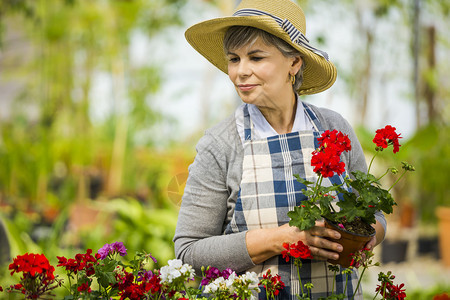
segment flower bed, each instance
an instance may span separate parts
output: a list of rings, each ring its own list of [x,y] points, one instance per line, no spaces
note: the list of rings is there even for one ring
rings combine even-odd
[[[54,275],[55,269],[49,262],[44,254],[26,254],[17,256],[9,266],[12,277],[15,273],[20,274],[19,282],[8,287],[0,287],[0,291],[7,293],[21,293],[27,299],[54,299],[56,289],[66,289],[65,299],[257,299],[257,294],[264,289],[267,299],[277,299],[279,293],[285,286],[278,274],[272,274],[270,269],[259,279],[254,271],[239,275],[231,269],[219,270],[213,267],[203,268],[199,287],[191,287],[196,275],[192,267],[177,259],[169,260],[167,265],[157,269],[151,270],[147,267],[157,260],[149,253],[137,253],[131,261],[125,262],[123,257],[127,255],[127,250],[121,241],[110,244],[106,244],[94,254],[90,248],[84,253],[75,254],[75,258],[57,257],[58,261],[57,267],[64,269],[67,275],[67,280]],[[397,285],[393,283],[394,276],[390,272],[378,274],[380,283],[376,288],[374,299],[404,299],[406,295],[403,284]],[[302,265],[302,259],[311,259],[312,255],[308,247],[300,241],[295,244],[284,244],[285,251],[281,254],[285,260],[293,259],[299,271]],[[364,249],[354,255],[352,266],[344,272],[349,275],[356,268],[362,267],[361,279],[365,271],[369,267],[379,265],[372,262],[373,252]],[[301,286],[302,290],[299,299],[309,299],[309,293],[314,287],[310,282]],[[344,295],[332,293],[327,299],[340,299]],[[340,267],[329,265],[330,270],[338,272]]]

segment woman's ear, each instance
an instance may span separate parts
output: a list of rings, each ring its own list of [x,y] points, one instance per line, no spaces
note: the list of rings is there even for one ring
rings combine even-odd
[[[291,69],[291,74],[297,74],[301,67],[303,63],[303,61],[301,57],[299,56],[295,56],[292,62]]]

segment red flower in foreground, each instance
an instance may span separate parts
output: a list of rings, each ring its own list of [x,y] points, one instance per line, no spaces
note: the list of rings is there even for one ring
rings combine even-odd
[[[26,299],[36,299],[58,286],[59,281],[55,279],[54,273],[55,269],[49,262],[44,254],[40,254],[26,253],[26,254],[17,256],[9,266],[9,270],[12,270],[11,275],[15,273],[22,273],[20,284],[11,285],[9,289],[11,291],[19,291],[24,294]]]
[[[68,259],[64,257],[57,256],[59,264],[57,265],[58,267],[62,266],[70,273],[76,274],[80,271],[85,270],[87,276],[92,276],[95,272],[94,265],[98,264],[98,260],[100,257],[99,253],[94,255],[96,256],[92,256],[92,249],[87,249],[86,254],[76,254],[74,259]]]
[[[388,147],[388,146],[392,144],[393,146],[393,153],[397,153],[399,150],[400,145],[398,139],[401,138],[400,135],[395,132],[396,128],[389,125],[388,125],[381,129],[376,130],[376,134],[373,140],[373,141],[379,149],[384,149]]]
[[[80,292],[87,291],[88,293],[92,293],[91,292],[90,284],[86,282],[84,283],[83,283],[76,289]]]
[[[380,295],[384,295],[385,299],[390,299],[401,300],[406,298],[406,292],[405,294],[404,284],[396,285],[390,283],[390,282],[386,282],[381,285],[377,285],[376,292],[380,291]]]
[[[296,258],[307,259],[312,259],[313,257],[310,250],[309,246],[305,245],[302,241],[299,241],[295,244],[293,244],[283,243],[283,247],[287,250],[282,251],[282,257],[287,261],[285,262],[289,262],[290,257]]]
[[[269,297],[273,298],[279,294],[281,290],[285,288],[285,284],[282,282],[281,278],[278,274],[274,276],[271,273],[271,269],[268,269],[266,273],[264,275],[263,273],[263,278],[261,279],[259,284],[264,286],[265,290],[266,288],[266,293]]]
[[[12,275],[16,272],[23,272],[25,276],[34,278],[39,276],[44,284],[55,279],[55,277],[53,273],[55,270],[53,266],[51,266],[48,260],[44,254],[27,254],[17,256],[9,266],[9,270],[12,270],[11,275]]]

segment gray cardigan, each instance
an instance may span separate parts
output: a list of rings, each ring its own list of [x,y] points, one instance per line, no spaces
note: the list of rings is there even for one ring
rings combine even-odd
[[[237,132],[234,114],[208,130],[198,143],[196,148],[197,154],[194,161],[189,168],[189,175],[184,192],[174,239],[176,257],[193,266],[199,275],[202,266],[213,266],[221,270],[226,268],[230,268],[238,272],[245,271],[254,265],[247,251],[245,239],[246,232],[224,235],[225,228],[232,218],[241,180],[243,156],[243,148],[241,140]],[[341,157],[345,164],[347,171],[351,172],[356,170],[367,171],[366,161],[360,144],[350,124],[339,114],[328,109],[320,108],[310,105],[322,124],[325,130],[337,129],[348,135],[352,144],[352,151],[344,153]],[[376,218],[386,227],[386,222],[383,214],[379,213]]]

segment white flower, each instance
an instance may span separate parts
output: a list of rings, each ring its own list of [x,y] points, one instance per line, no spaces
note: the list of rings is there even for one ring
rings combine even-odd
[[[254,272],[246,272],[243,276],[242,274],[242,279],[246,282],[247,282],[251,285],[258,285],[259,281],[258,275]]]
[[[169,260],[168,262],[168,266],[163,266],[160,270],[160,277],[162,282],[166,282],[171,283],[176,279],[180,277],[185,277],[184,280],[188,279],[193,280],[195,275],[195,272],[191,266],[187,264],[183,264],[181,260],[175,259],[173,260]]]

